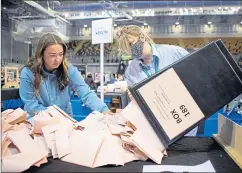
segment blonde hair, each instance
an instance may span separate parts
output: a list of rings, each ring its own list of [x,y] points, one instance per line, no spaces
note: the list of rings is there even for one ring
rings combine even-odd
[[[62,91],[63,91],[68,84],[69,83],[68,78],[68,69],[69,63],[66,58],[66,50],[67,48],[65,44],[62,39],[58,36],[54,34],[50,33],[47,33],[42,36],[39,41],[37,47],[34,57],[30,58],[25,66],[30,68],[34,74],[34,86],[35,94],[38,95],[39,95],[39,90],[42,79],[44,76],[42,67],[44,66],[44,61],[43,56],[44,58],[44,52],[46,48],[50,45],[58,44],[62,45],[64,53],[63,60],[61,64],[57,69],[58,70],[57,77],[58,86],[61,92]]]
[[[153,44],[154,43],[152,39],[148,36],[142,28],[136,25],[127,25],[127,26],[120,27],[122,28],[117,32],[118,39],[117,41],[118,51],[121,53],[126,53],[130,55],[131,55],[131,47],[132,43],[129,40],[129,38],[133,37],[139,39],[137,40],[141,40],[143,42],[145,41],[151,44]]]

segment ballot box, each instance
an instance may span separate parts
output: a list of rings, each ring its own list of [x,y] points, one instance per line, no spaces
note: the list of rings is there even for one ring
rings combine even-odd
[[[242,93],[242,72],[233,58],[226,48],[221,40],[217,40],[188,55],[176,62],[160,71],[156,74],[128,88],[129,89],[143,113],[162,143],[166,148],[175,141],[186,134],[188,132],[235,98]]]

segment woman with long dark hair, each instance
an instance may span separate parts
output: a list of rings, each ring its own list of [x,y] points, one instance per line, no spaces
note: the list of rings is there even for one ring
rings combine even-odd
[[[73,90],[77,92],[83,103],[93,110],[96,110],[105,114],[110,112],[108,108],[86,84],[83,79],[77,68],[72,65],[67,61],[66,57],[66,46],[60,37],[54,34],[49,33],[42,36],[39,41],[37,47],[36,52],[34,57],[29,59],[28,63],[24,67],[21,72],[20,79],[20,96],[25,105],[24,106],[25,111],[32,116],[39,111],[44,110],[49,106],[56,105],[68,114],[72,116],[72,110],[70,101],[71,91]]]

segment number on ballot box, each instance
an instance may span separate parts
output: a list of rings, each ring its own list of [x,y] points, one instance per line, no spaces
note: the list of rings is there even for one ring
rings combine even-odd
[[[176,110],[177,109],[172,109],[174,110],[170,111],[171,114],[174,119],[175,119],[177,123],[178,125],[181,121],[182,123],[182,119]],[[189,115],[190,115],[190,114],[188,110],[185,106],[186,105],[182,105],[178,108],[180,108],[181,112],[182,115],[186,117]]]
[[[181,104],[180,109],[184,115],[186,118],[188,114],[189,116],[190,114],[185,106],[186,105],[182,105]]]

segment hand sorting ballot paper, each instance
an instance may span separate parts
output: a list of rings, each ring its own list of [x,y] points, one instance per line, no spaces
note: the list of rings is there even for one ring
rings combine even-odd
[[[109,116],[99,112],[95,111],[90,114],[83,120],[78,122],[64,112],[58,107],[54,105],[47,108],[47,110],[41,111],[34,116],[32,120],[33,124],[26,123],[26,113],[22,110],[8,110],[2,113],[5,122],[4,127],[2,145],[5,149],[4,154],[2,157],[3,163],[3,171],[23,171],[32,166],[39,166],[47,162],[47,157],[52,157],[63,161],[72,163],[93,168],[108,165],[121,165],[136,160],[146,160],[149,158],[159,165],[163,157],[166,153],[165,149],[137,104],[132,101],[125,109]],[[21,156],[8,159],[13,157],[13,153],[5,151],[12,150],[9,143],[14,142],[16,150]],[[26,161],[20,159],[26,156]],[[17,142],[20,138],[25,140]],[[19,165],[21,162],[24,166]]]

